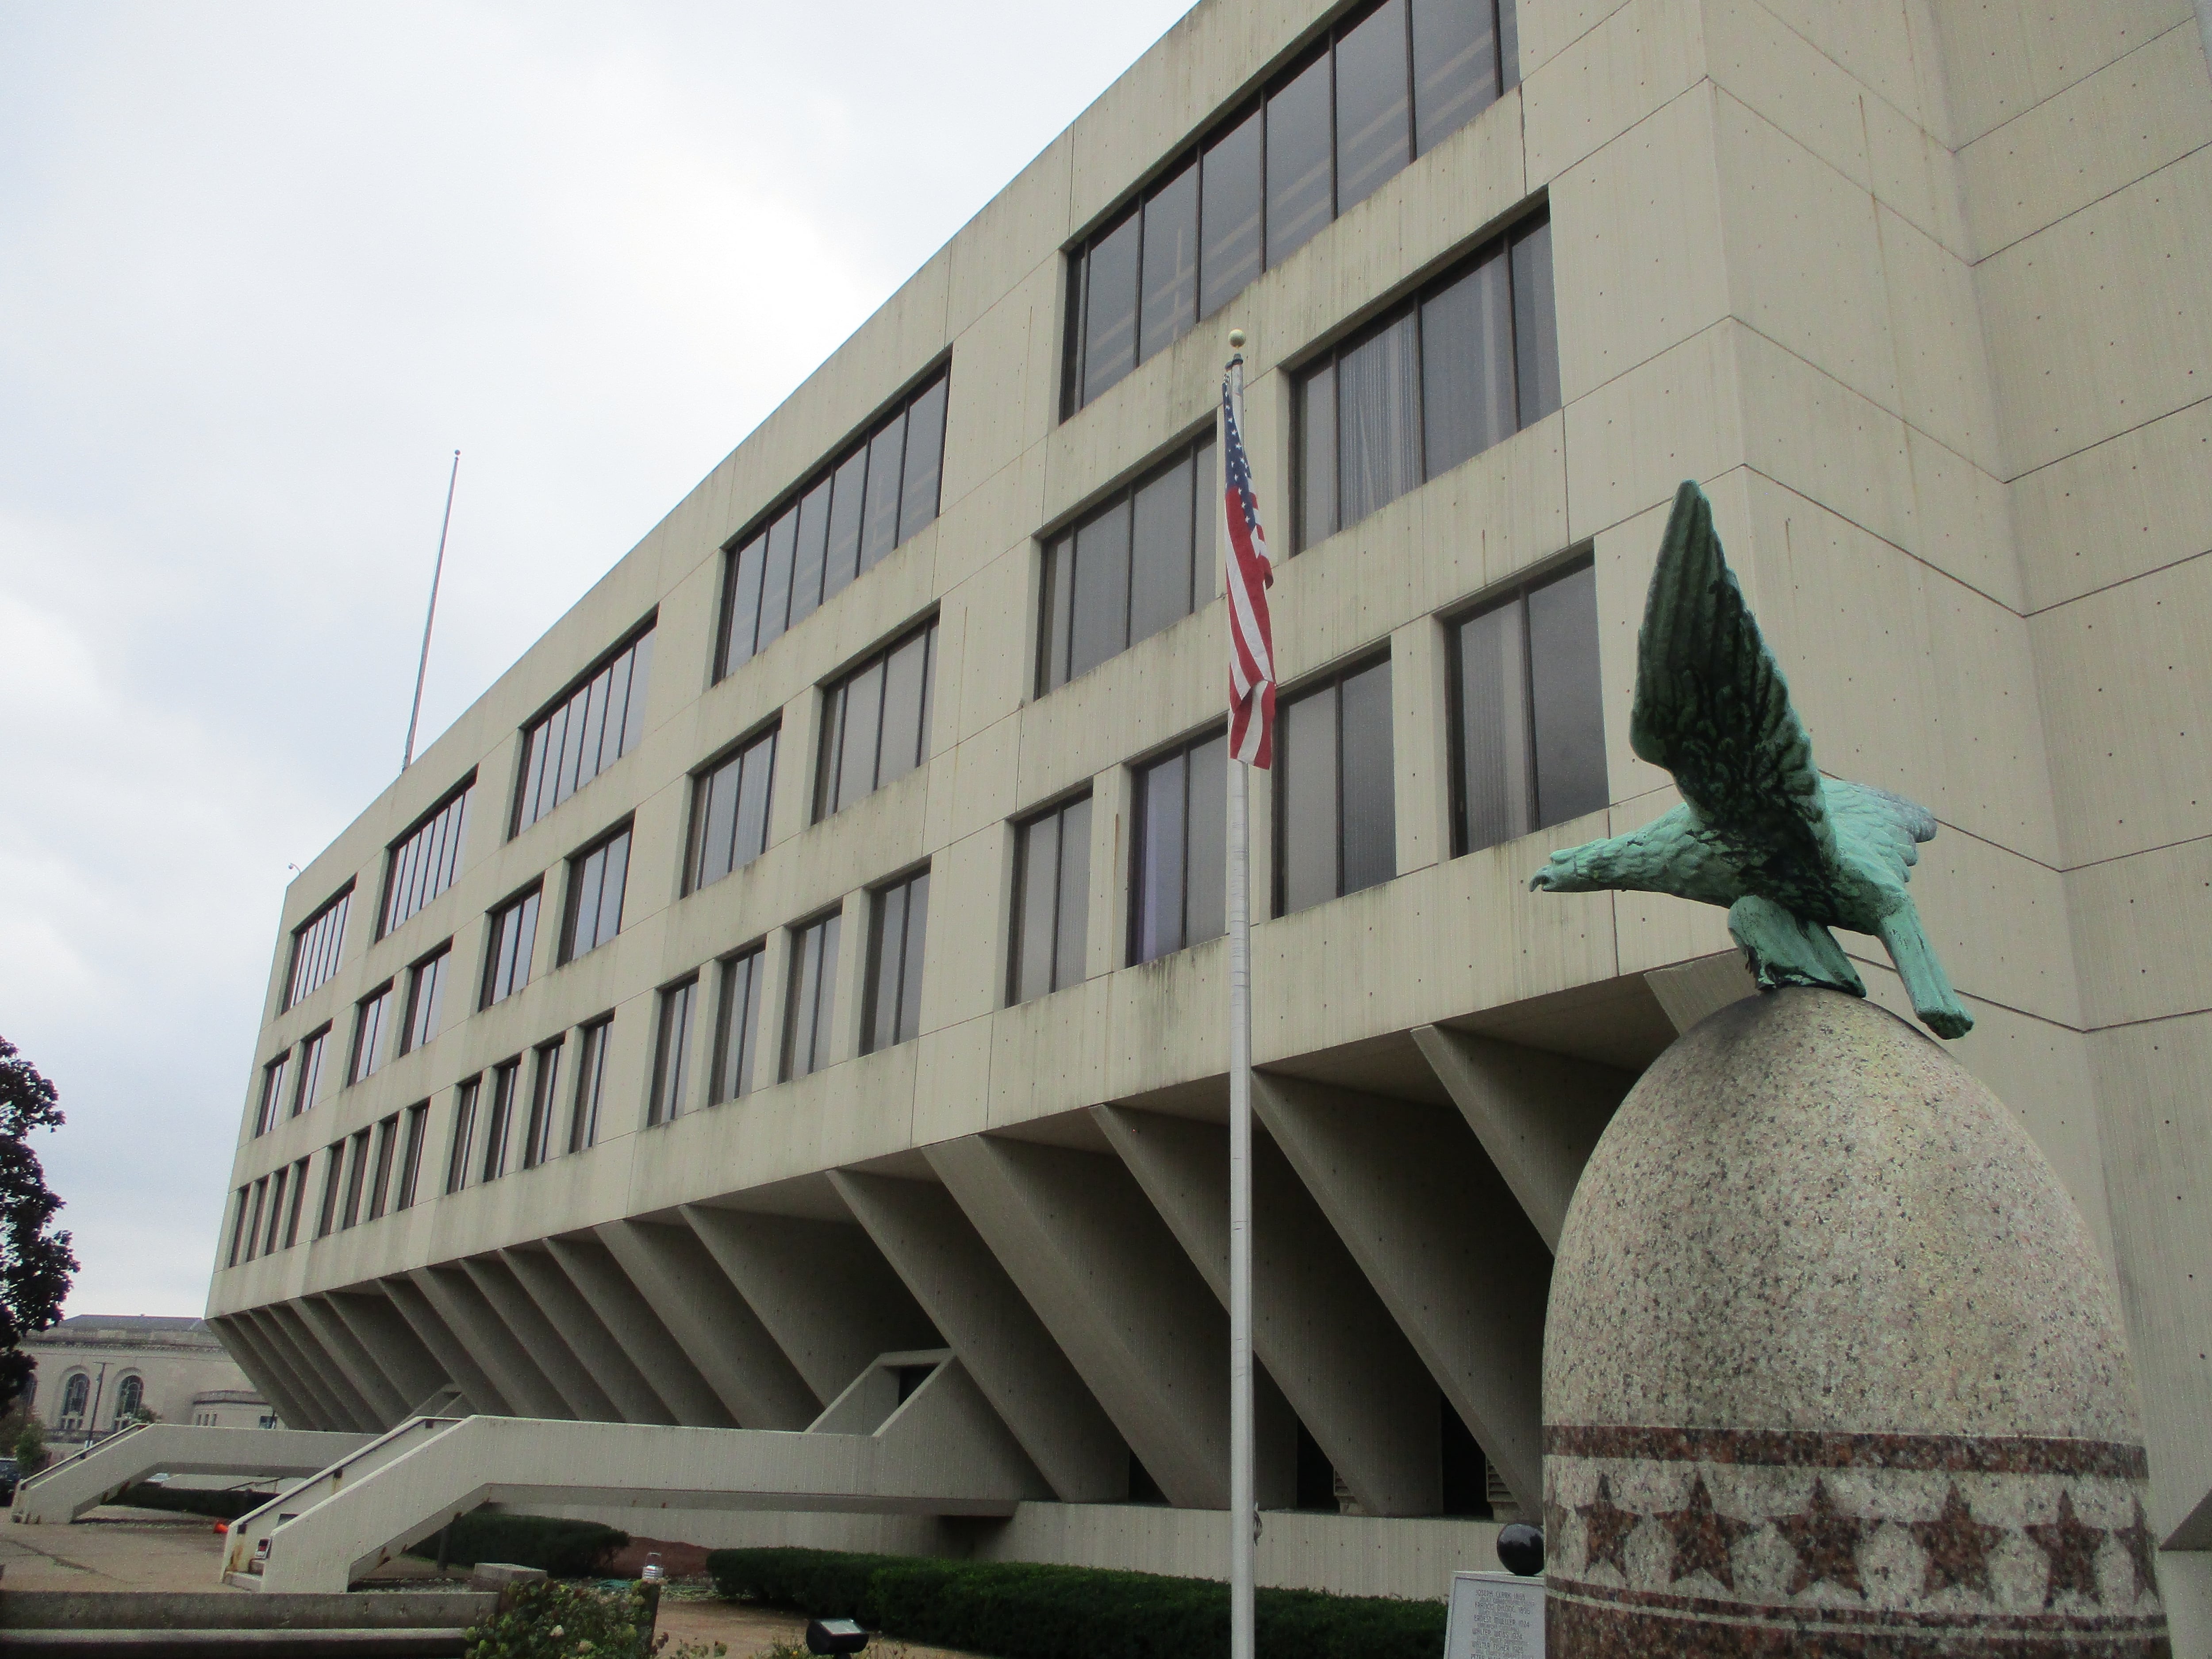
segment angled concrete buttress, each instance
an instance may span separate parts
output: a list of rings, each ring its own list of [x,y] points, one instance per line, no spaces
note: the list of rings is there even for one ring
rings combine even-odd
[[[680,1213],[817,1397],[825,1403],[837,1397],[876,1355],[895,1350],[933,1348],[942,1345],[938,1333],[863,1229],[854,1224],[756,1213],[701,1206],[684,1206]]]
[[[409,1403],[403,1417],[418,1414],[422,1401],[454,1385],[430,1352],[381,1289],[367,1292],[334,1291],[326,1299]]]
[[[615,1421],[626,1420],[583,1359],[572,1348],[566,1334],[555,1328],[503,1261],[495,1257],[465,1257],[460,1264],[517,1343],[531,1357],[577,1419],[586,1420]]]
[[[21,1483],[13,1503],[12,1519],[20,1523],[66,1524],[116,1493],[155,1473],[305,1477],[357,1450],[372,1437],[356,1433],[289,1429],[242,1429],[152,1422],[101,1440]]]
[[[1541,1501],[1540,1394],[1542,1341],[1552,1255],[1466,1124],[1449,1110],[1261,1073],[1255,1077],[1255,1111],[1295,1169],[1526,1513],[1538,1513]]]
[[[244,1316],[230,1316],[210,1321],[225,1347],[240,1364],[256,1387],[276,1409],[283,1421],[306,1425],[315,1420],[303,1395],[298,1394],[288,1374],[272,1358],[258,1331]]]
[[[927,1149],[928,1161],[1169,1500],[1180,1508],[1224,1509],[1227,1505],[1229,1408],[1226,1315],[1125,1167],[1111,1156],[975,1135]]]
[[[290,1367],[295,1383],[314,1408],[313,1425],[334,1430],[365,1432],[374,1432],[374,1425],[361,1419],[352,1403],[333,1386],[317,1355],[301,1340],[283,1303],[273,1303],[253,1314],[272,1351]]]
[[[498,1317],[465,1272],[455,1264],[415,1269],[409,1275],[453,1332],[521,1416],[551,1419],[573,1418],[575,1414]]]
[[[1555,1250],[1568,1206],[1584,1164],[1635,1078],[1613,1068],[1436,1026],[1415,1027],[1413,1039],[1548,1248]]]
[[[515,1405],[508,1401],[441,1316],[437,1309],[410,1277],[404,1274],[390,1277],[380,1282],[390,1301],[476,1413],[489,1414],[517,1414]]]
[[[228,1542],[227,1571],[246,1572],[260,1555],[259,1588],[273,1591],[343,1591],[362,1573],[482,1503],[720,1510],[803,1510],[1009,1516],[1023,1501],[1047,1497],[1045,1483],[957,1360],[941,1351],[880,1356],[878,1367],[927,1360],[936,1368],[900,1403],[896,1379],[863,1375],[822,1417],[832,1427],[799,1431],[726,1430],[475,1417],[452,1422],[416,1419],[236,1523]]]
[[[386,1426],[386,1419],[365,1383],[354,1379],[346,1357],[328,1339],[322,1322],[309,1307],[310,1298],[303,1297],[275,1304],[273,1310],[304,1363],[311,1366],[353,1426],[362,1432],[379,1433]]]
[[[677,1419],[562,1267],[546,1249],[501,1249],[499,1256],[542,1315],[589,1369],[593,1378],[616,1407],[617,1420],[671,1425]]]
[[[659,1396],[676,1422],[692,1426],[736,1427],[737,1420],[652,1309],[612,1254],[594,1237],[555,1237],[546,1240],[547,1252],[567,1275],[645,1381]]]
[[[393,1383],[355,1334],[351,1328],[319,1296],[303,1297],[296,1305],[299,1314],[327,1352],[336,1357],[342,1370],[352,1379],[356,1391],[372,1410],[378,1432],[405,1418],[412,1403]]]
[[[1064,1503],[1106,1503],[1127,1497],[1130,1449],[1070,1362],[948,1191],[935,1182],[840,1170],[830,1172],[833,1185]]]
[[[1279,1150],[1262,1134],[1253,1137],[1255,1352],[1365,1511],[1376,1516],[1434,1515],[1442,1504],[1437,1384]],[[1093,1109],[1094,1116],[1224,1307],[1228,1298],[1228,1136],[1225,1127],[1106,1105]]]
[[[594,1230],[739,1425],[750,1429],[801,1429],[818,1413],[821,1403],[690,1229],[624,1220],[600,1225]]]

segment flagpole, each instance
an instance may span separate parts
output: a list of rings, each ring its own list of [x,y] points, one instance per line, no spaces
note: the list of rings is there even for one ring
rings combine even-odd
[[[1255,1659],[1255,1559],[1258,1518],[1255,1502],[1251,1199],[1251,1051],[1249,799],[1249,765],[1232,749],[1229,757],[1227,920],[1230,945],[1230,1121],[1231,1513],[1231,1659]],[[1231,400],[1240,432],[1243,427],[1243,361],[1240,349],[1228,367]],[[1228,449],[1225,433],[1215,447],[1225,467]],[[1229,341],[1234,349],[1244,344],[1243,331],[1232,331]]]
[[[454,450],[448,490],[441,526],[418,666],[418,673],[403,758],[403,773],[411,763],[427,670],[427,663],[457,480],[459,450]]]

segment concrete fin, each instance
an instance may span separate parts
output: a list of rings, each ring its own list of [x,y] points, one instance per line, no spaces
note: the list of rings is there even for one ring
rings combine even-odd
[[[273,1302],[259,1310],[263,1328],[276,1347],[290,1359],[300,1383],[317,1403],[324,1420],[312,1426],[364,1432],[378,1428],[368,1412],[349,1391],[341,1388],[326,1364],[327,1358],[307,1334],[302,1322],[287,1303]]]
[[[1446,1109],[1261,1073],[1255,1074],[1254,1108],[1526,1513],[1538,1513],[1541,1498],[1541,1352],[1552,1255],[1462,1119]]]
[[[862,1228],[858,1225],[688,1205],[680,1213],[823,1406],[836,1398],[880,1352],[943,1346],[939,1333]]]
[[[499,1257],[544,1316],[611,1401],[618,1420],[656,1424],[673,1424],[675,1418],[557,1262],[545,1251],[520,1249],[501,1251]]]
[[[594,1230],[743,1428],[802,1430],[819,1412],[820,1403],[690,1230],[625,1220],[601,1224]]]
[[[1547,1246],[1555,1252],[1568,1206],[1583,1167],[1635,1078],[1617,1069],[1435,1026],[1422,1026],[1412,1031],[1416,1043]]]
[[[268,1352],[262,1338],[242,1314],[214,1318],[208,1322],[228,1352],[237,1360],[258,1390],[270,1402],[285,1425],[298,1426],[310,1424],[313,1419],[304,1396],[297,1393],[288,1371],[283,1370]]]
[[[460,1264],[516,1342],[560,1395],[572,1413],[581,1420],[627,1421],[587,1366],[499,1255],[464,1258]]]
[[[474,1413],[495,1415],[522,1415],[496,1385],[410,1276],[397,1276],[380,1281],[391,1302],[460,1390]]]
[[[594,1238],[556,1237],[546,1240],[548,1254],[562,1270],[678,1423],[694,1426],[734,1427],[737,1421],[610,1251]]]
[[[406,1401],[416,1403],[436,1391],[454,1386],[442,1368],[380,1287],[368,1292],[332,1291],[325,1300],[380,1366]],[[403,1415],[414,1415],[411,1405]]]
[[[1437,1383],[1283,1154],[1264,1133],[1254,1134],[1254,1345],[1256,1356],[1367,1514],[1380,1516],[1434,1515],[1442,1504]],[[1092,1114],[1224,1308],[1228,1298],[1228,1133],[1224,1126],[1104,1105]]]
[[[496,1381],[502,1394],[520,1407],[519,1415],[545,1419],[568,1419],[576,1415],[519,1341],[512,1335],[469,1274],[456,1263],[412,1270],[408,1276],[422,1290],[459,1341],[475,1355],[480,1365]]]
[[[1096,1153],[975,1135],[928,1149],[929,1162],[1161,1489],[1178,1508],[1227,1507],[1229,1413],[1226,1314],[1121,1161]]]
[[[308,1295],[295,1304],[296,1310],[337,1364],[341,1376],[369,1407],[375,1419],[373,1426],[380,1431],[404,1419],[408,1401],[341,1317],[319,1297]]]
[[[951,1194],[936,1183],[833,1170],[835,1188],[959,1358],[964,1369],[1064,1503],[1107,1503],[1127,1498],[1130,1449],[1089,1389]]]

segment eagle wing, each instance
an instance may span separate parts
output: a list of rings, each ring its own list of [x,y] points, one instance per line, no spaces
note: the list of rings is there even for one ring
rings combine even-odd
[[[1832,779],[1826,782],[1826,805],[1838,846],[1847,843],[1874,857],[1899,890],[1910,878],[1910,870],[1918,860],[1917,845],[1933,840],[1939,828],[1934,814],[1918,803],[1872,786]]]
[[[1638,643],[1638,684],[1631,724],[1632,747],[1640,757],[1667,769],[1707,829],[1728,842],[1757,890],[1799,909],[1827,888],[1837,850],[1808,734],[1791,706],[1786,682],[1746,604],[1714,531],[1710,502],[1694,482],[1685,482],[1678,492],[1650,586]]]

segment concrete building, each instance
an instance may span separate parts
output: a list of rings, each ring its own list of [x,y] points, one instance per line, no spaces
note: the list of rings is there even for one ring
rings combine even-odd
[[[82,1440],[126,1425],[143,1410],[172,1424],[218,1419],[228,1426],[264,1426],[274,1419],[271,1409],[206,1321],[185,1317],[76,1315],[24,1340],[21,1346],[37,1360],[30,1406],[55,1443]]]
[[[1540,1494],[1539,1358],[1552,1245],[1582,1157],[1626,1087],[1682,1026],[1747,989],[1719,912],[1630,895],[1551,899],[1524,890],[1546,850],[1644,822],[1672,795],[1627,744],[1636,625],[1665,509],[1679,479],[1698,477],[1828,768],[1925,801],[1942,820],[1914,893],[1978,1026],[1956,1050],[2020,1114],[2081,1207],[2124,1301],[2144,1406],[2162,1577],[2185,1652],[2212,1640],[2212,1140],[2199,1080],[2212,1066],[2212,83],[2191,0],[1528,0],[1204,1],[972,220],[307,868],[287,897],[209,1316],[289,1424],[368,1431],[420,1407],[640,1423],[803,1428],[881,1353],[949,1347],[1057,1498],[994,1523],[715,1514],[671,1528],[1222,1571],[1227,1434],[1220,755],[1225,631],[1209,517],[1215,398],[1230,327],[1249,331],[1250,448],[1273,544],[1284,763],[1255,780],[1259,1315],[1264,1579],[1438,1595],[1448,1567],[1481,1562],[1480,1519]],[[1903,1006],[1884,952],[1847,940],[1875,998]]]

